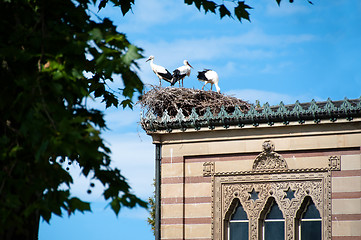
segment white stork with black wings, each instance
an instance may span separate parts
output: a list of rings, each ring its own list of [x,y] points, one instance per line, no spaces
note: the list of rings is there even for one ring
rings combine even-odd
[[[165,68],[161,66],[157,65],[153,63],[154,57],[152,54],[146,61],[146,62],[150,61],[150,64],[151,68],[156,75],[158,76],[159,80],[159,84],[161,87],[161,81],[162,79],[170,83],[172,82],[172,78],[173,78],[172,74]]]
[[[205,82],[205,83],[202,88],[203,91],[205,85],[209,83],[211,84],[211,91],[212,89],[213,84],[214,84],[216,88],[218,93],[220,92],[220,89],[218,85],[219,79],[218,75],[215,71],[208,69],[203,70],[205,71],[199,71],[197,76],[198,80]]]
[[[184,60],[184,66],[182,66],[173,71],[173,78],[171,83],[172,87],[178,80],[180,86],[180,81],[182,81],[182,88],[183,86],[183,81],[185,77],[186,76],[190,76],[192,66],[189,64],[187,60]]]

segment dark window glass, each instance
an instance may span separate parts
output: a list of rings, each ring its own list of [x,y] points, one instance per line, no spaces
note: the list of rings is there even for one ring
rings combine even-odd
[[[266,216],[266,218],[264,224],[264,239],[267,240],[284,240],[285,235],[284,232],[284,224],[285,224],[282,212],[280,210],[276,202],[274,202],[271,207],[269,212]]]
[[[266,217],[266,219],[283,219],[283,215],[277,204],[278,203],[274,203],[271,207],[270,211],[269,212]]]
[[[314,203],[313,202],[312,200],[309,205],[308,204],[307,209],[305,213],[303,214],[302,219],[320,219],[320,215],[319,212],[316,207]]]
[[[320,214],[312,200],[309,200],[309,202],[306,208],[306,210],[302,215],[301,221],[300,224],[300,240],[306,240],[310,239],[315,240],[321,240],[322,238],[322,224]]]
[[[248,217],[241,204],[239,204],[236,209],[231,218],[229,225],[229,240],[248,240]]]
[[[301,240],[321,240],[321,221],[302,221],[301,224]]]
[[[235,212],[234,213],[231,218],[231,220],[248,220],[247,215],[242,206],[243,205],[238,205],[238,207],[237,207]]]
[[[230,240],[248,240],[248,222],[230,222]]]
[[[266,221],[265,224],[265,240],[284,240],[284,221]]]

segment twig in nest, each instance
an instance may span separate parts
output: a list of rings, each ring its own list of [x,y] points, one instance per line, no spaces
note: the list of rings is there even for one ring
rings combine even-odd
[[[227,96],[213,91],[207,91],[185,88],[174,88],[168,87],[164,88],[155,86],[152,86],[152,89],[145,93],[138,102],[144,110],[152,110],[156,116],[161,117],[166,110],[171,117],[176,116],[178,109],[182,108],[184,116],[188,116],[191,114],[192,108],[195,108],[198,115],[203,115],[209,106],[213,114],[218,114],[222,106],[223,106],[228,113],[233,113],[233,112],[237,106],[243,113],[249,110],[251,105],[247,102],[234,97]]]

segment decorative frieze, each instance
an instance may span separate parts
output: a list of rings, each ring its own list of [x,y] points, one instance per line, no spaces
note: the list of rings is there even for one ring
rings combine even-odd
[[[250,109],[246,112],[242,112],[236,105],[233,112],[227,112],[224,106],[220,108],[219,112],[213,112],[211,108],[207,108],[203,115],[199,115],[194,107],[188,117],[184,115],[182,109],[178,109],[176,116],[170,116],[167,111],[164,111],[163,116],[156,116],[150,108],[147,112],[141,114],[141,126],[147,131],[151,131],[165,130],[170,132],[174,129],[179,129],[183,131],[190,128],[199,130],[203,127],[213,129],[218,126],[226,128],[233,126],[243,127],[246,125],[252,125],[256,127],[262,123],[266,123],[272,127],[276,121],[287,125],[291,122],[296,122],[302,124],[310,120],[317,124],[322,121],[326,121],[334,122],[338,119],[346,119],[350,121],[357,117],[361,117],[361,98],[350,100],[346,98],[342,101],[333,101],[329,98],[327,101],[321,102],[312,101],[307,103],[301,103],[297,100],[295,104],[288,105],[284,105],[282,101],[278,106],[270,106],[267,102],[260,109],[252,105]]]

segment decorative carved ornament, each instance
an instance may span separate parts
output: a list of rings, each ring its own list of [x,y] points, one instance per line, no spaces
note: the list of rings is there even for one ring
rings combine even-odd
[[[152,109],[141,113],[141,125],[144,130],[152,132],[163,130],[170,132],[174,129],[179,129],[183,131],[193,128],[196,130],[203,128],[213,129],[218,126],[228,129],[231,126],[237,126],[241,128],[247,125],[252,125],[257,128],[262,122],[272,126],[276,123],[280,123],[287,125],[291,122],[297,122],[302,125],[307,121],[313,121],[316,125],[323,121],[329,121],[332,123],[337,121],[337,119],[346,119],[350,121],[361,116],[361,96],[360,98],[351,100],[346,98],[342,101],[333,101],[329,99],[325,102],[317,102],[313,100],[307,103],[301,103],[298,101],[291,105],[285,105],[281,101],[279,105],[270,107],[269,103],[265,103],[262,108],[255,108],[252,104],[249,110],[244,108],[240,109],[238,106],[234,106],[234,112],[226,111],[225,105],[220,108],[209,108],[201,115],[196,108],[192,108],[191,113],[187,110],[179,108],[176,114],[169,114],[168,111],[164,111],[161,117]]]
[[[253,167],[253,171],[261,170],[282,169],[288,169],[287,164],[283,157],[279,154],[275,152],[275,146],[269,139],[262,144],[263,149],[262,153],[259,154],[254,161]]]
[[[280,155],[274,152],[274,146],[271,141],[266,141],[263,145],[263,152],[256,157],[253,166],[253,171],[235,172],[215,172],[214,163],[210,162],[204,164],[203,172],[204,176],[212,176],[212,240],[223,240],[227,239],[227,228],[229,219],[233,212],[238,200],[242,205],[247,214],[249,221],[249,239],[254,240],[259,239],[260,220],[262,213],[271,199],[275,200],[283,214],[285,221],[285,238],[288,240],[296,239],[295,224],[295,219],[299,212],[306,197],[310,197],[315,204],[319,212],[322,219],[322,239],[327,240],[331,240],[331,170],[340,170],[340,157],[330,156],[329,168],[315,169],[288,169],[285,159]]]
[[[341,157],[339,156],[331,156],[329,159],[329,166],[330,170],[339,171],[341,170]]]
[[[208,175],[212,174],[213,171],[214,173],[214,163],[212,162],[205,162],[203,165],[203,175]]]
[[[258,176],[216,177],[214,185],[214,200],[213,239],[226,239],[227,233],[227,222],[234,209],[237,200],[239,200],[247,214],[249,221],[249,239],[255,240],[259,239],[259,233],[261,213],[272,197],[277,203],[284,216],[285,222],[285,235],[287,240],[295,239],[295,217],[306,197],[311,197],[320,213],[323,223],[323,239],[331,239],[331,203],[330,199],[331,195],[330,188],[329,175],[326,171],[325,173],[284,174],[280,176],[276,174]]]

